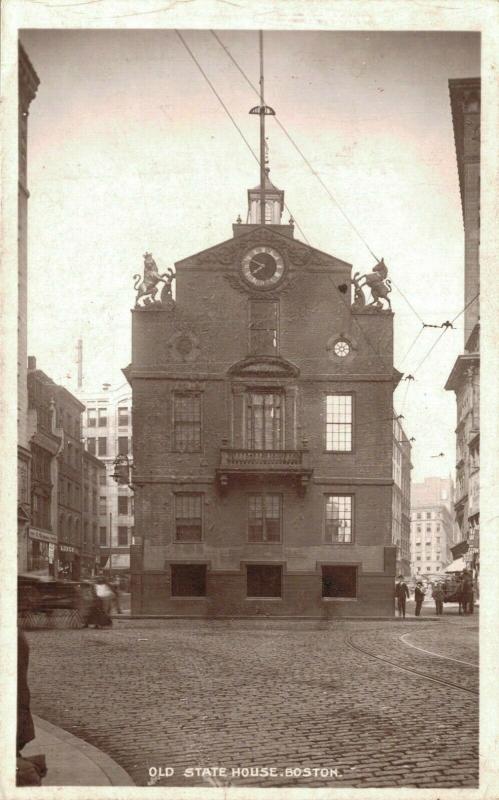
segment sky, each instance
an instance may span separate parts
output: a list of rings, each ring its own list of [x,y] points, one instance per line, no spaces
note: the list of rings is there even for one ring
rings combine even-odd
[[[142,254],[149,249],[162,271],[189,255],[232,237],[232,222],[246,215],[246,190],[259,182],[258,165],[176,33],[171,30],[24,30],[20,37],[41,81],[29,115],[29,278],[28,323],[29,351],[49,376],[74,391],[76,378],[76,342],[83,338],[84,388],[125,383],[121,370],[130,362],[131,310],[134,303],[133,274],[142,271]],[[310,163],[309,168],[271,118],[267,129],[272,182],[285,191],[286,204],[310,244],[353,264],[353,271],[370,272],[375,262],[369,250],[384,258],[394,285],[395,367],[417,380],[402,381],[393,398],[408,436],[414,436],[412,480],[455,472],[455,397],[442,388],[464,343],[462,315],[425,358],[441,331],[425,328],[405,359],[407,350],[425,323],[438,324],[454,318],[463,308],[463,224],[447,80],[480,75],[480,35],[460,32],[395,32],[269,31],[264,35],[266,100]],[[258,151],[258,118],[247,114],[258,98],[208,29],[181,33],[250,145]],[[225,30],[216,32],[255,86],[259,75],[258,32]],[[336,201],[332,200],[311,170],[321,177]]]

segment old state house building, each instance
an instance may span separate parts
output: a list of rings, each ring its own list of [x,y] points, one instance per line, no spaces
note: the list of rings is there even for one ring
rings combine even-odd
[[[133,487],[135,491],[135,531],[131,549],[132,613],[208,617],[324,617],[392,615],[396,549],[391,545],[393,389],[400,375],[393,367],[393,316],[390,310],[378,309],[351,298],[351,265],[294,239],[294,224],[281,224],[284,193],[273,186],[267,173],[265,185],[266,225],[259,224],[261,187],[248,191],[248,223],[235,223],[232,238],[176,263],[175,300],[164,290],[160,299],[141,297],[132,313],[132,362],[124,371],[133,391]]]

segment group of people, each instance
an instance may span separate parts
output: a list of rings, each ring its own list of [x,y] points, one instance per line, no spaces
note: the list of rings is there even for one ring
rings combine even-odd
[[[474,603],[473,580],[469,570],[464,570],[455,588],[454,596],[459,604],[459,613],[469,614],[473,613],[474,607]],[[399,574],[395,588],[395,596],[397,603],[397,609],[399,617],[405,618],[406,612],[406,601],[410,596],[409,590],[403,576]],[[436,615],[442,615],[445,596],[444,585],[442,582],[437,582],[432,588],[432,597],[435,603],[435,609]],[[422,607],[426,594],[426,590],[421,580],[416,583],[414,592],[415,608],[415,616],[420,616]]]

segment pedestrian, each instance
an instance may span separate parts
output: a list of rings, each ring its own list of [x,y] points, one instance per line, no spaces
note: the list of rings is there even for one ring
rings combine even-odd
[[[435,602],[436,611],[436,615],[442,615],[443,613],[444,590],[441,584],[437,582],[433,589],[432,596]]]
[[[120,580],[117,575],[110,584],[110,588],[113,590],[114,596],[112,599],[112,604],[115,608],[117,613],[121,615],[120,597],[121,587]]]
[[[425,596],[425,591],[423,585],[421,581],[416,583],[414,596],[415,598],[415,616],[420,616],[421,609]]]
[[[85,628],[90,625],[95,625],[96,628],[105,627],[112,625],[112,621],[109,614],[114,593],[107,583],[104,577],[100,576],[96,578],[94,601],[86,622]]]
[[[463,572],[463,576],[461,585],[463,613],[466,614],[472,614],[474,610],[474,605],[473,584],[471,574],[466,568]]]
[[[405,618],[406,604],[406,600],[409,596],[409,591],[404,579],[404,575],[399,575],[395,587],[395,597],[397,601],[397,608],[399,617]]]

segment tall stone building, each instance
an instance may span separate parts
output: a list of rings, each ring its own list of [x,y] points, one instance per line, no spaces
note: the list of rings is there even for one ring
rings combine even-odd
[[[452,561],[452,549],[455,544],[455,527],[453,519],[454,489],[451,479],[431,477],[426,479],[421,483],[414,483],[411,488],[411,573],[414,578],[425,578],[432,581],[443,577],[446,568]]]
[[[468,567],[472,569],[476,583],[479,575],[479,539],[480,521],[479,498],[480,442],[480,337],[479,304],[480,283],[479,276],[480,214],[480,119],[481,85],[479,78],[449,80],[452,115],[464,228],[465,261],[464,300],[464,352],[457,358],[444,388],[455,392],[457,408],[456,443],[456,482],[455,515],[460,531],[460,541],[453,551],[455,557],[463,556]]]
[[[18,51],[18,85],[19,99],[18,136],[19,158],[18,193],[18,338],[17,361],[17,416],[18,450],[17,464],[18,478],[18,569],[25,570],[28,566],[28,552],[31,546],[29,534],[31,493],[30,480],[30,454],[28,429],[27,342],[27,235],[28,213],[27,162],[28,124],[29,107],[35,97],[39,83],[39,79],[23,48],[19,44]]]
[[[130,487],[124,483],[117,483],[113,478],[116,456],[127,456],[132,465],[132,422],[130,389],[126,384],[113,389],[109,384],[105,384],[100,390],[82,389],[77,393],[86,406],[86,411],[82,418],[84,440],[86,451],[100,460],[105,466],[105,472],[99,472],[98,508],[99,548],[99,569],[126,577],[130,572],[130,548],[134,527],[134,496]]]
[[[158,270],[150,254],[145,255],[144,288],[132,313],[132,362],[124,371],[133,389],[135,532],[131,550],[133,612],[225,616],[299,616],[392,615],[396,549],[392,545],[393,389],[400,376],[393,368],[393,316],[391,311],[368,305],[357,283],[354,303],[350,297],[351,265],[294,239],[294,224],[282,224],[284,193],[272,184],[267,171],[264,182],[248,192],[248,224],[235,223],[232,238],[177,262],[175,301],[166,284],[158,300]],[[369,277],[380,286],[384,264]],[[264,225],[261,221],[262,197],[265,204]]]

